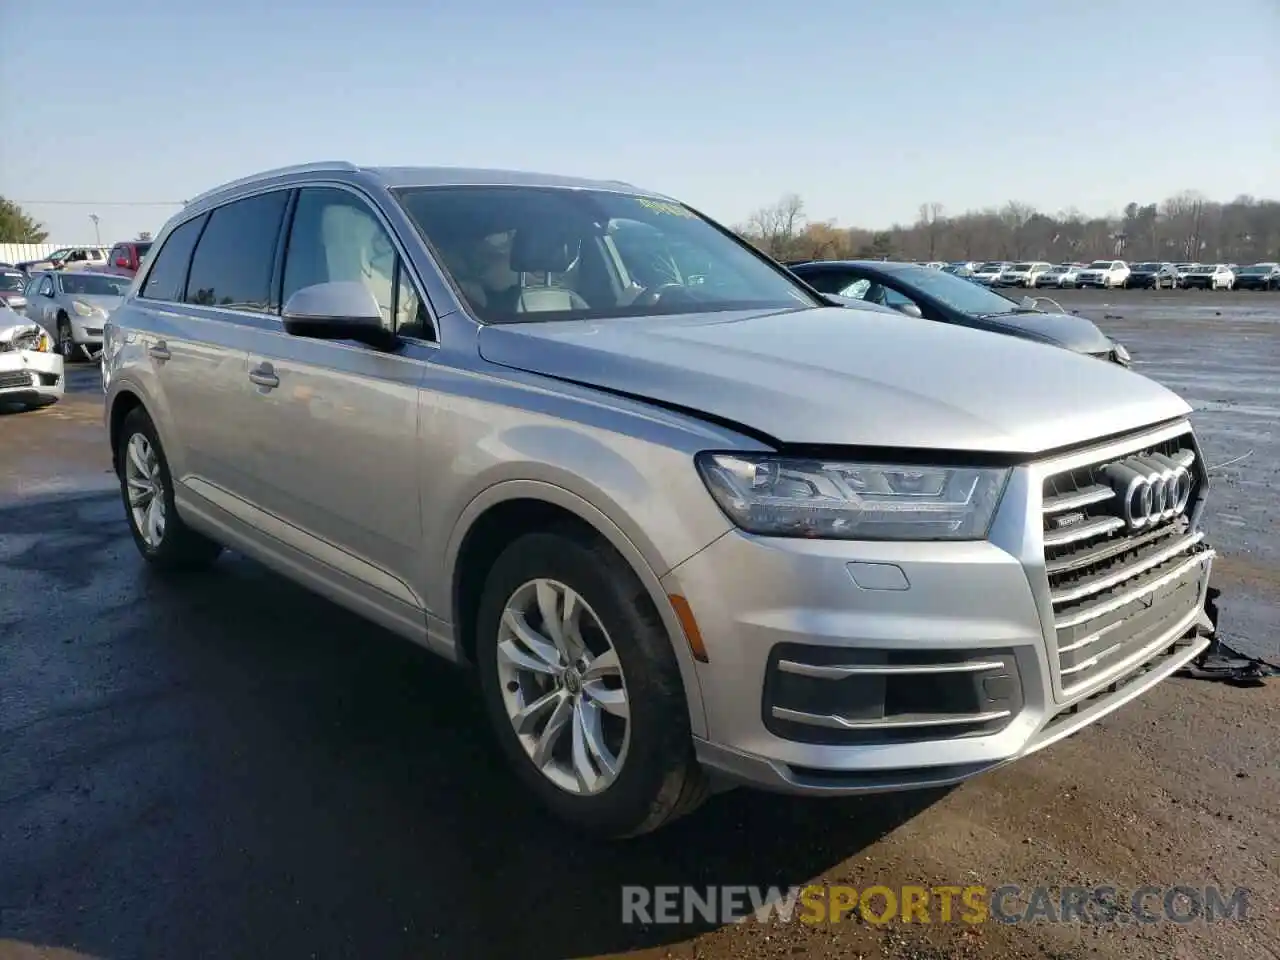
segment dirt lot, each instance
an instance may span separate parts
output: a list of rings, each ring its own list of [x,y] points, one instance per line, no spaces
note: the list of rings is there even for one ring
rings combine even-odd
[[[748,793],[725,794],[673,829],[621,847],[594,847],[534,814],[486,740],[467,680],[428,656],[237,557],[224,558],[211,576],[176,585],[154,581],[136,558],[108,472],[95,372],[84,369],[64,403],[43,412],[0,417],[0,959],[85,954],[97,957],[575,957],[1002,958],[1175,960],[1280,958],[1280,680],[1252,690],[1177,678],[1066,742],[945,794],[815,803]],[[1242,648],[1280,661],[1280,295],[1093,292],[1058,297],[1125,341],[1141,368],[1190,400],[1210,464],[1236,461],[1216,472],[1208,528],[1223,554],[1216,568],[1226,634]],[[621,885],[778,885],[829,882],[857,885],[1208,886],[1249,888],[1249,919],[1218,923],[1060,923],[807,926],[803,924],[623,926]]]

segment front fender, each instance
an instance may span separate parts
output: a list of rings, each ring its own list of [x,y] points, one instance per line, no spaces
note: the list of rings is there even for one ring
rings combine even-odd
[[[620,525],[586,499],[559,485],[540,480],[512,479],[493,484],[472,499],[460,514],[446,545],[442,570],[453,572],[467,534],[478,519],[488,510],[502,503],[520,499],[532,499],[552,504],[574,515],[589,525],[609,542],[627,562],[640,580],[659,614],[672,644],[679,666],[689,710],[691,727],[694,736],[706,738],[707,733],[705,711],[700,685],[688,638],[654,567],[643,550]],[[442,618],[454,622],[452,589],[438,593]]]

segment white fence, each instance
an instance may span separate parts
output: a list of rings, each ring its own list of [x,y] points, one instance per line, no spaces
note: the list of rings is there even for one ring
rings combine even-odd
[[[13,264],[41,259],[58,249],[71,246],[101,246],[93,242],[75,241],[67,243],[0,243],[0,263]]]

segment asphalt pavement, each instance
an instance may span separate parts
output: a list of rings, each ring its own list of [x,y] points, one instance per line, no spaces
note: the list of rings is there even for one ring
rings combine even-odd
[[[753,957],[1213,958],[1280,957],[1280,682],[1253,690],[1175,678],[1090,729],[1033,757],[945,793],[808,802],[737,790],[663,832],[615,847],[591,844],[533,811],[487,737],[469,676],[240,557],[226,554],[210,573],[172,581],[154,578],[135,554],[109,467],[95,369],[81,367],[64,402],[40,412],[0,414],[0,957],[522,957]],[[1124,340],[1142,370],[1190,400],[1204,449],[1215,471],[1208,527],[1223,555],[1217,566],[1226,634],[1244,650],[1280,659],[1280,524],[1275,511],[1280,460],[1280,295],[1068,292],[1057,298]],[[622,884],[983,883],[1057,884],[1214,882],[1253,890],[1254,916],[1227,927],[986,926],[976,929],[640,926],[620,924]]]

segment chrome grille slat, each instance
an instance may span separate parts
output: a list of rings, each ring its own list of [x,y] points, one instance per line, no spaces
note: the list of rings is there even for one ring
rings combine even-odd
[[[1012,713],[1008,710],[997,710],[971,714],[935,715],[915,717],[901,716],[873,719],[848,718],[836,715],[817,714],[774,706],[771,713],[779,719],[816,726],[840,729],[907,729],[980,724],[1009,717]]]
[[[1131,442],[1115,441],[1101,449],[1095,461],[1082,454],[1064,458],[1044,474],[1041,505],[1043,551],[1056,643],[1051,663],[1060,697],[1101,683],[1123,665],[1128,664],[1153,633],[1187,622],[1203,584],[1203,571],[1213,554],[1191,521],[1203,493],[1205,478],[1189,425],[1161,428]],[[1186,498],[1164,494],[1176,487]]]
[[[1131,538],[1115,540],[1059,560],[1045,563],[1048,575],[1067,573],[1104,562],[1126,552],[1139,549],[1155,541],[1172,537],[1189,529],[1189,523],[1182,522],[1144,532]]]
[[[1103,484],[1096,484],[1081,490],[1046,498],[1043,504],[1043,513],[1047,515],[1073,510],[1111,499],[1115,496],[1115,492]]]
[[[1122,567],[1117,571],[1086,582],[1066,590],[1056,591],[1051,594],[1051,600],[1055,605],[1081,599],[1100,593],[1128,580],[1134,578],[1190,549],[1205,538],[1201,531],[1182,538],[1156,551],[1136,562]]]
[[[1045,533],[1044,538],[1045,546],[1064,546],[1101,536],[1115,531],[1124,527],[1124,521],[1113,517],[1109,517],[1083,523],[1078,527],[1067,527]]]

